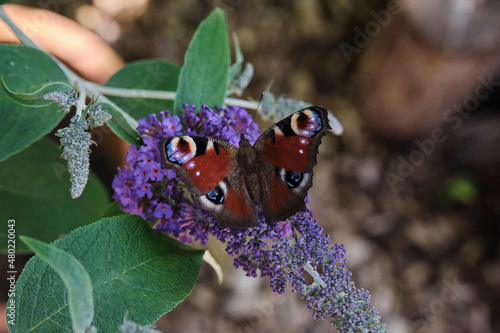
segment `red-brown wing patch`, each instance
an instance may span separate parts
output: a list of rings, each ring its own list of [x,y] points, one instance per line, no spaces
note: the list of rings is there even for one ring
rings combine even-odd
[[[310,152],[310,145],[312,138],[300,136],[289,136],[287,137],[282,134],[277,134],[276,133],[274,143],[271,137],[264,138],[262,149],[262,153],[266,161],[280,168],[283,168],[290,171],[301,172],[305,170],[309,162]]]
[[[278,210],[282,208],[291,193],[290,189],[289,189],[281,182],[276,180],[266,188],[268,197],[267,204],[267,208],[272,211]]]
[[[232,189],[230,189],[227,194],[225,202],[224,209],[239,217],[251,216],[253,213],[247,201],[244,197],[239,196],[237,192]]]
[[[231,170],[232,168],[232,161],[230,152],[226,149],[220,146],[218,155],[214,149],[209,149],[202,155],[196,156],[183,164],[183,167],[194,184],[200,191],[205,193],[210,191],[222,181]]]

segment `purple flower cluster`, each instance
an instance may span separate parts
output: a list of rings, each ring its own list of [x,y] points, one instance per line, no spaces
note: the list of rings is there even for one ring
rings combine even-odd
[[[251,143],[258,138],[258,128],[246,111],[238,107],[216,108],[212,111],[205,108],[195,114],[195,107],[186,105],[182,117],[172,116],[167,110],[140,120],[138,130],[144,140],[144,145],[140,147],[131,146],[127,158],[128,165],[120,169],[113,182],[114,196],[124,211],[139,215],[148,220],[156,220],[155,228],[160,231],[168,232],[183,242],[188,243],[198,239],[204,245],[210,235],[226,244],[226,252],[233,257],[235,269],[240,267],[250,276],[269,276],[272,289],[281,295],[290,284],[293,292],[298,292],[306,299],[315,319],[331,318],[333,324],[342,332],[387,332],[385,324],[381,323],[377,309],[370,306],[370,295],[366,290],[356,288],[345,265],[343,245],[331,244],[310,210],[298,213],[287,220],[270,225],[262,217],[258,226],[245,230],[220,229],[213,217],[199,208],[194,197],[186,190],[173,171],[160,168],[160,158],[157,144],[163,138],[174,135],[193,135],[206,136],[225,140],[237,146],[239,142],[238,132],[243,131]],[[314,280],[310,284],[306,279],[307,275]]]
[[[126,212],[138,215],[149,221],[157,220],[155,228],[160,231],[168,232],[188,243],[199,239],[204,245],[215,224],[212,217],[197,207],[195,198],[189,193],[185,191],[174,171],[161,168],[161,159],[157,147],[160,140],[170,136],[179,135],[193,135],[210,137],[225,140],[237,146],[239,142],[239,136],[236,131],[245,130],[245,135],[252,143],[258,138],[258,127],[244,108],[228,106],[224,109],[217,107],[213,111],[204,106],[200,111],[195,113],[195,106],[184,105],[184,112],[182,116],[171,115],[170,111],[162,111],[157,114],[152,114],[139,120],[139,125],[137,129],[143,139],[144,145],[139,147],[131,145],[126,159],[127,165],[118,169],[118,175],[113,179],[114,198],[119,204],[121,209]]]
[[[308,302],[308,307],[313,310],[313,317],[319,321],[329,317],[340,332],[387,332],[385,324],[381,323],[377,308],[370,306],[371,295],[365,290],[356,288],[354,283],[351,279],[351,274],[345,266],[346,262],[343,258],[345,253],[343,245],[330,243],[328,235],[323,235],[323,228],[314,220],[311,210],[297,214],[289,220],[298,234],[294,240],[279,238],[267,257],[274,261],[271,278],[271,285],[276,292],[283,293],[287,284],[291,284],[293,292],[299,292]],[[310,285],[303,276],[306,271],[313,281]]]

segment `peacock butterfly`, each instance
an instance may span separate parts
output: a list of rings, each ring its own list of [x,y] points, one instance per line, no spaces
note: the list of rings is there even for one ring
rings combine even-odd
[[[264,131],[253,145],[241,134],[239,149],[226,141],[196,136],[172,136],[161,141],[158,146],[161,154],[162,168],[174,169],[180,178],[197,197],[201,207],[213,215],[218,220],[220,227],[245,228],[258,225],[258,212],[262,212],[267,222],[271,223],[286,219],[297,212],[305,210],[305,196],[312,185],[313,169],[317,162],[316,158],[322,137],[331,127],[328,121],[328,111],[318,106],[311,106],[295,112]]]

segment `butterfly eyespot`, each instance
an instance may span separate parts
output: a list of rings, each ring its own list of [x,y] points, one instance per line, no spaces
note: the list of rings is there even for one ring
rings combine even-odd
[[[289,189],[290,188],[294,188],[300,185],[301,182],[303,178],[303,174],[298,172],[291,171],[287,171],[285,175],[284,179]]]
[[[175,137],[166,141],[165,146],[166,156],[169,162],[181,165],[193,159],[197,154],[197,149],[195,141],[191,137],[187,136],[183,136],[181,137]]]
[[[298,112],[293,115],[291,121],[291,127],[295,134],[302,136],[308,137],[312,137],[318,133],[323,127],[321,116],[318,113],[311,110],[303,110],[305,111]]]
[[[219,186],[216,186],[216,187],[206,194],[207,199],[216,204],[222,204],[224,201],[224,194],[222,190]]]

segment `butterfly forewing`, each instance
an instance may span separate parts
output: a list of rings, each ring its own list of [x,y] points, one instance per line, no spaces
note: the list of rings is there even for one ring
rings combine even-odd
[[[266,161],[278,167],[292,171],[301,172],[312,169],[316,162],[316,158],[318,151],[318,147],[321,142],[321,138],[330,127],[327,116],[327,111],[320,107],[314,106],[296,112],[285,118],[264,132],[258,139],[255,144],[256,149],[260,150]]]
[[[184,136],[168,137],[159,143],[159,148],[162,160],[162,167],[174,169],[181,179],[197,194],[206,194],[214,188],[224,179],[234,166],[234,156],[237,151],[236,147],[232,146],[227,143],[201,137]]]

